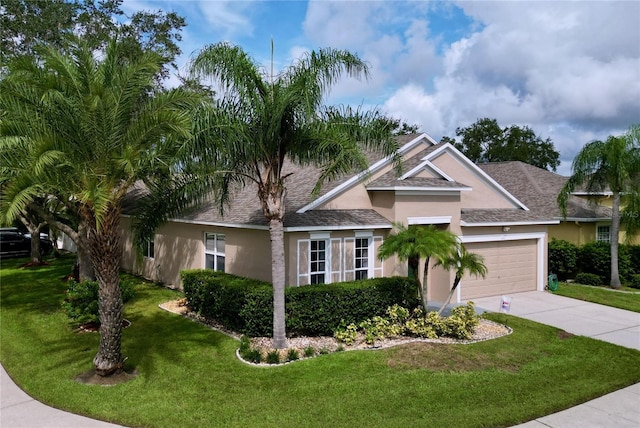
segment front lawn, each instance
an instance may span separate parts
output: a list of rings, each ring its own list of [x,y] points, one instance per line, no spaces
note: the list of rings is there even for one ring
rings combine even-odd
[[[634,290],[624,292],[612,290],[611,288],[607,287],[586,286],[577,284],[559,283],[558,290],[552,293],[563,296],[618,308],[636,312],[640,312],[640,291],[629,288],[624,290]]]
[[[90,368],[100,340],[96,333],[75,333],[60,308],[65,286],[60,279],[70,271],[71,259],[53,260],[50,266],[26,270],[16,268],[22,260],[2,261],[0,276],[0,359],[12,378],[33,397],[55,407],[128,426],[163,427],[239,427],[332,426],[359,427],[440,426],[473,427],[510,426],[552,413],[640,381],[640,352],[587,338],[561,334],[557,329],[503,314],[488,315],[495,321],[506,323],[515,330],[510,336],[469,345],[412,344],[389,349],[335,353],[276,367],[251,367],[234,357],[239,342],[183,317],[159,309],[157,304],[180,297],[180,293],[142,282],[134,299],[126,306],[125,315],[133,324],[123,331],[123,353],[128,357],[127,366],[140,372],[134,381],[111,387],[80,384],[73,379]]]

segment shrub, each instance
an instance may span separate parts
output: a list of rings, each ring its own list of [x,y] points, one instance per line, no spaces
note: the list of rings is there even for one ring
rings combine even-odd
[[[268,352],[265,359],[265,362],[269,364],[279,364],[280,362],[280,354],[278,350],[275,349]]]
[[[259,364],[262,360],[262,355],[260,351],[260,350],[254,348],[250,348],[243,354],[241,354],[241,357],[245,360],[254,363]]]
[[[576,275],[575,282],[581,284],[594,286],[598,286],[604,284],[600,276],[595,274],[582,272]]]
[[[297,350],[295,349],[289,349],[287,353],[286,360],[287,361],[294,361],[299,359],[299,354]]]
[[[313,357],[315,354],[315,349],[311,346],[309,346],[304,349],[304,356],[308,358]]]
[[[634,274],[633,276],[632,274],[631,280],[629,286],[633,288],[640,289],[640,274]]]
[[[343,320],[348,324],[360,322],[365,319],[385,314],[384,309],[395,304],[411,305],[415,303],[410,298],[414,285],[413,280],[401,277],[393,277],[329,284],[308,285],[303,287],[288,287],[285,291],[286,322],[287,332],[293,336],[320,336],[333,334]],[[214,319],[229,328],[252,337],[272,335],[273,311],[273,290],[269,283],[208,270],[196,270],[181,272],[187,304],[191,310],[207,318]]]
[[[640,245],[630,245],[627,247],[629,255],[631,264],[632,274],[640,275]]]
[[[553,238],[548,245],[548,271],[557,275],[559,279],[564,280],[568,278],[572,278],[576,273],[578,265],[578,247],[570,242]]]
[[[450,316],[446,318],[447,330],[447,335],[459,339],[469,339],[471,336],[475,328],[479,323],[479,317],[475,311],[475,306],[473,302],[469,302],[464,306],[458,306],[452,309]]]
[[[335,339],[348,345],[350,345],[354,343],[357,336],[358,327],[355,323],[346,324],[343,319],[340,325],[336,330],[333,335]]]
[[[287,330],[293,335],[316,336],[330,335],[339,327],[343,320],[348,324],[353,323],[357,324],[368,318],[385,315],[386,308],[395,304],[410,305],[415,303],[410,297],[416,284],[412,279],[401,277],[392,278],[381,278],[329,284],[308,285],[303,287],[287,288],[286,294]]]
[[[79,283],[74,281],[69,281],[62,307],[68,317],[76,323],[80,324],[89,323],[99,323],[99,284],[95,281],[83,281]],[[135,285],[129,281],[122,281],[120,285],[123,303],[130,301],[135,295]]]
[[[600,276],[600,284],[609,284],[611,276],[611,265],[610,244],[602,242],[591,242],[582,246],[579,251],[579,268],[581,272],[594,274]],[[625,280],[629,278],[632,273],[632,266],[628,246],[624,245],[619,245],[618,264],[619,273],[621,280]]]

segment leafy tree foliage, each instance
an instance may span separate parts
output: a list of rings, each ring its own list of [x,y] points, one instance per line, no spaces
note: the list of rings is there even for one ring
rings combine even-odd
[[[3,0],[0,4],[0,64],[5,64],[12,58],[22,55],[38,55],[36,47],[41,44],[46,44],[60,50],[65,49],[69,38],[74,35],[82,37],[91,49],[104,49],[109,40],[118,34],[126,48],[127,55],[133,57],[141,55],[143,51],[151,50],[162,56],[165,64],[172,63],[181,51],[177,44],[181,39],[180,31],[186,24],[185,20],[174,12],[152,11],[139,11],[130,16],[125,15],[121,8],[123,0],[105,0],[101,1],[87,0]],[[161,75],[166,76],[169,70],[165,67]]]
[[[240,187],[251,186],[257,189],[256,200],[269,224],[272,263],[274,347],[286,348],[284,288],[285,284],[284,231],[285,200],[286,188],[296,179],[283,171],[286,162],[319,166],[323,171],[315,187],[317,192],[324,181],[368,168],[364,149],[379,151],[385,155],[394,155],[398,149],[389,126],[378,112],[325,106],[323,102],[329,88],[345,74],[354,77],[368,76],[368,67],[359,57],[347,51],[327,49],[309,53],[278,74],[266,70],[254,61],[242,48],[224,42],[204,47],[190,63],[191,78],[211,79],[224,96],[214,98],[196,114],[193,149],[183,163],[183,173],[178,178],[186,180],[169,188],[179,197],[175,206],[170,206],[161,192],[151,216],[140,222],[140,236],[145,236],[161,221],[172,215],[171,209],[182,210],[191,201],[209,197],[212,188],[222,209]],[[202,178],[201,185],[188,182],[189,175]]]
[[[458,243],[455,235],[447,230],[440,230],[434,225],[423,226],[417,225],[406,226],[401,223],[394,223],[394,231],[384,241],[378,251],[378,258],[383,261],[394,255],[401,261],[407,261],[416,278],[416,283],[425,315],[428,311],[428,295],[427,282],[431,258],[440,263],[444,263],[445,259],[452,258],[458,249]],[[424,259],[424,266],[422,280],[419,279],[418,271],[421,259]]]
[[[456,136],[461,137],[460,141],[450,137],[443,137],[442,142],[448,142],[452,144],[474,162],[521,161],[542,168],[553,171],[559,166],[559,155],[549,137],[544,140],[535,134],[533,130],[527,126],[521,127],[514,125],[503,128],[499,126],[496,119],[483,118],[468,127],[456,129]]]

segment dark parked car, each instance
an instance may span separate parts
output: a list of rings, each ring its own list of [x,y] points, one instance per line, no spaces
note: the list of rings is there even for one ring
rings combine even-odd
[[[0,257],[23,257],[30,256],[31,252],[31,235],[23,233],[16,228],[0,228]],[[54,246],[46,234],[40,234],[41,246],[41,255],[48,254]]]

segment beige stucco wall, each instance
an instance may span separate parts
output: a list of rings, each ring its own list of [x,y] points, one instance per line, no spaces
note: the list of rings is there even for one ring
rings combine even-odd
[[[143,258],[137,261],[132,242],[130,230],[131,220],[124,217],[122,222],[123,238],[123,269],[155,281],[161,282],[169,286],[181,288],[180,277],[180,271],[190,269],[199,269],[205,267],[205,255],[204,236],[205,232],[224,234],[226,239],[225,248],[225,262],[226,272],[242,276],[246,276],[264,280],[271,280],[271,266],[270,243],[268,231],[218,227],[176,222],[169,222],[159,228],[155,236],[155,255],[153,259]]]
[[[461,192],[461,201],[464,208],[513,208],[514,204],[508,200],[505,196],[494,188],[488,185],[477,173],[470,170],[461,162],[449,154],[445,152],[431,162],[457,182],[473,188],[471,191],[465,191]]]

